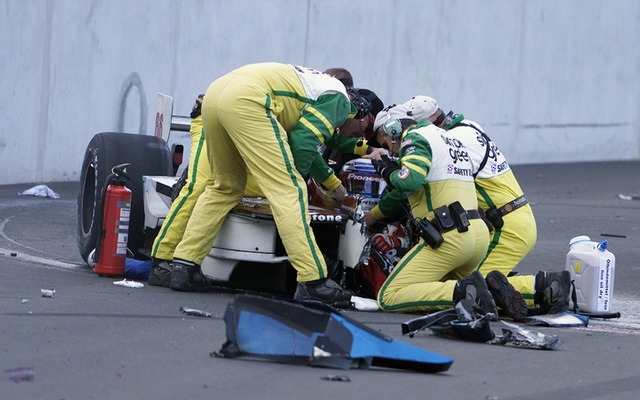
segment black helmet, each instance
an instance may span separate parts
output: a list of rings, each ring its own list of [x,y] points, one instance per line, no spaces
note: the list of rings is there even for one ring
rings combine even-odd
[[[351,101],[357,111],[355,118],[359,119],[363,118],[368,114],[373,114],[374,116],[383,109],[384,105],[380,98],[372,91],[364,88],[349,88],[348,91]]]

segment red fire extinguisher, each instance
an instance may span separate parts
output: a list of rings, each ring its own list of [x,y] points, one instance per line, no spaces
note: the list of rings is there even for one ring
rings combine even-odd
[[[102,206],[101,215],[96,219],[103,224],[99,229],[100,235],[93,258],[95,264],[92,270],[100,276],[124,276],[125,266],[132,195],[131,190],[125,187],[126,181],[130,179],[126,174],[126,168],[131,164],[121,164],[112,168],[112,173],[106,179],[102,192]]]

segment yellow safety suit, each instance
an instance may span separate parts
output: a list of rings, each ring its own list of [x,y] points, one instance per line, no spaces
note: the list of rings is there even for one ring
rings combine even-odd
[[[498,208],[523,198],[524,194],[504,155],[490,138],[481,134],[482,128],[474,121],[466,120],[462,114],[458,114],[444,129],[466,146],[473,165],[478,204],[481,209],[486,210],[493,206]],[[536,222],[531,207],[527,202],[502,217],[504,223],[502,227],[492,229],[491,240],[485,257],[477,268],[485,277],[491,270],[498,270],[507,276],[534,247],[537,239]],[[400,210],[400,203],[406,196],[400,191],[393,190],[370,211],[376,219],[382,219],[395,214]],[[529,307],[534,307],[535,279],[534,275],[516,275],[508,278],[509,282],[522,294]]]
[[[151,254],[153,258],[164,260],[172,260],[175,248],[181,240],[194,207],[198,198],[205,188],[207,183],[212,177],[203,130],[202,115],[197,115],[192,120],[190,128],[191,146],[187,182],[173,202],[158,234],[154,241]],[[245,196],[262,196],[254,178],[249,174],[245,191]]]
[[[457,118],[447,127],[449,134],[463,142],[467,147],[474,166],[475,182],[479,207],[486,211],[493,206],[498,208],[510,204],[517,204],[511,211],[502,216],[503,227],[494,227],[491,233],[491,241],[486,255],[478,269],[485,276],[493,270],[500,270],[506,277],[534,247],[537,239],[537,228],[533,212],[517,180],[504,155],[476,122],[465,119],[460,113]],[[534,275],[516,275],[507,279],[522,294],[529,307],[534,306],[535,279]]]
[[[204,191],[197,201],[182,240],[174,252],[174,259],[180,259],[200,264],[209,251],[229,211],[241,200],[247,179],[247,169],[253,174],[261,190],[269,200],[277,228],[290,261],[298,273],[298,280],[304,282],[327,277],[327,268],[310,226],[307,189],[304,177],[309,175],[329,190],[335,190],[341,182],[321,158],[318,148],[333,135],[333,131],[356,113],[341,82],[334,78],[310,68],[277,63],[258,63],[239,68],[212,82],[205,94],[202,110],[205,135],[213,179],[208,181]]]
[[[428,312],[453,307],[453,293],[456,282],[474,272],[486,253],[490,235],[486,225],[480,218],[469,219],[470,225],[465,233],[454,229],[442,232],[444,243],[435,249],[426,244],[423,238],[402,258],[385,281],[378,294],[378,304],[382,310],[402,312],[424,311]],[[425,120],[405,132],[400,150],[400,170],[392,173],[389,179],[394,191],[406,192],[414,218],[426,218],[434,221],[434,210],[442,206],[446,206],[458,201],[467,212],[477,212],[478,206],[471,165],[464,145],[448,136],[446,132]]]

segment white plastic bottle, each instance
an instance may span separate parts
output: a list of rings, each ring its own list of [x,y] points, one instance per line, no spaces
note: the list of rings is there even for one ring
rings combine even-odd
[[[587,236],[577,236],[570,240],[569,251],[566,258],[566,268],[570,273],[576,289],[576,301],[580,311],[592,313],[603,313],[612,311],[615,269],[615,256],[607,248],[609,243],[605,240],[599,243],[593,241]]]

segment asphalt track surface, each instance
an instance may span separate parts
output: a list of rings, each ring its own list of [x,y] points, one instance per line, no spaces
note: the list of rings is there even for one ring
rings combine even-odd
[[[96,276],[82,261],[77,250],[75,234],[77,182],[46,184],[62,196],[59,200],[17,195],[34,185],[0,185],[0,369],[0,399],[395,399],[640,399],[640,293],[640,201],[626,196],[640,195],[640,161],[620,162],[514,166],[514,170],[531,203],[538,222],[538,243],[530,255],[517,267],[519,272],[532,274],[542,269],[563,269],[569,240],[576,235],[589,235],[594,241],[606,240],[617,258],[613,310],[621,312],[622,318],[613,320],[592,319],[587,328],[530,328],[546,334],[557,335],[563,343],[557,350],[547,351],[466,342],[439,337],[426,330],[411,338],[401,336],[401,323],[417,315],[350,311],[345,314],[386,335],[455,359],[448,372],[432,374],[377,368],[366,370],[338,370],[252,360],[211,358],[210,352],[219,350],[225,339],[224,311],[235,294],[221,291],[199,294],[178,292],[146,285],[140,290],[113,285],[114,279]],[[178,311],[183,305],[212,313],[212,318],[189,316]],[[42,297],[40,289],[56,289],[53,298]],[[348,381],[327,380],[331,375],[348,377]],[[491,323],[493,331],[501,335],[500,323]]]

